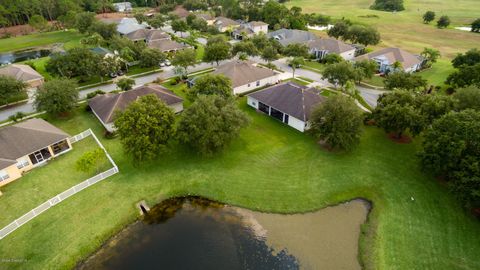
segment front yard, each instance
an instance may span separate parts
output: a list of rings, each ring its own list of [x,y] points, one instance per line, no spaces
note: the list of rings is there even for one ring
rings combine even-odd
[[[24,258],[26,263],[9,263],[6,267],[13,269],[70,269],[80,260],[98,248],[104,241],[137,218],[138,214],[135,204],[144,198],[151,206],[170,196],[196,194],[230,204],[261,211],[287,213],[311,211],[357,197],[364,197],[373,201],[373,211],[369,217],[369,223],[363,230],[360,249],[362,261],[378,269],[479,269],[478,248],[480,241],[480,227],[478,221],[466,214],[446,190],[433,179],[424,175],[419,169],[415,154],[418,147],[418,138],[413,144],[397,144],[389,140],[383,131],[374,127],[366,127],[359,147],[350,153],[333,153],[324,150],[309,137],[249,108],[243,97],[239,102],[242,109],[248,113],[251,123],[226,151],[210,158],[202,158],[185,147],[173,143],[169,151],[157,160],[135,166],[124,153],[118,139],[100,139],[119,166],[120,173],[70,198],[23,226],[0,242],[0,253],[7,258]],[[81,108],[72,119],[51,121],[72,135],[91,127],[96,134],[103,134],[102,128],[94,116]],[[59,171],[49,180],[53,182],[62,177],[71,177],[77,174],[72,168],[59,166],[61,159],[42,169]],[[13,203],[23,204],[28,198],[22,197],[6,206],[0,201],[5,210]],[[39,187],[30,186],[28,190],[33,195]]]

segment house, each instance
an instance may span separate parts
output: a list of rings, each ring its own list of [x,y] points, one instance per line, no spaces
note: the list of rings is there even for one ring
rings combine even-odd
[[[42,119],[37,119],[33,118],[11,126],[7,126],[0,129],[0,186],[5,185],[21,177],[23,173],[44,164],[49,160],[73,149],[68,134]]]
[[[378,63],[379,71],[381,73],[388,73],[396,70],[394,67],[395,62],[400,62],[402,70],[409,73],[417,71],[421,68],[424,61],[422,56],[413,54],[398,48],[386,48],[377,51],[356,57],[354,61],[359,61],[368,59],[373,60]]]
[[[219,32],[223,32],[232,31],[237,28],[240,27],[240,23],[231,19],[224,17],[216,17],[214,24],[215,27],[217,28]]]
[[[117,32],[121,33],[119,34],[121,35],[125,35],[132,32],[140,29],[144,29],[148,27],[148,24],[145,22],[144,21],[141,25],[135,18],[122,18],[120,22],[117,26]]]
[[[322,59],[327,55],[333,53],[340,55],[344,59],[349,61],[355,59],[355,54],[357,49],[353,46],[345,43],[339,40],[330,38],[320,38],[308,41],[306,44],[309,49],[309,52],[315,56],[318,60]]]
[[[300,43],[305,44],[310,41],[317,40],[318,38],[316,35],[310,32],[301,30],[291,29],[279,29],[279,30],[271,32],[267,34],[270,38],[273,38],[279,41],[279,43],[283,46],[287,46],[290,44]]]
[[[11,64],[0,68],[0,75],[11,77],[17,80],[25,83],[31,88],[35,88],[41,86],[44,82],[44,77],[41,75],[31,67],[27,65],[19,64]]]
[[[260,21],[254,21],[246,23],[243,24],[239,27],[233,30],[232,35],[235,39],[242,40],[242,39],[250,37],[257,34],[262,33],[267,34],[268,32],[268,24]]]
[[[259,67],[248,61],[234,60],[221,65],[211,74],[220,74],[224,75],[232,81],[233,95],[244,93],[261,87],[278,83],[279,79],[278,73],[269,69]],[[187,82],[191,88],[195,83],[195,78]]]
[[[141,41],[145,42],[148,47],[156,49],[162,52],[175,52],[186,48],[190,48],[191,46],[171,40],[171,36],[168,34],[160,30],[143,29],[139,29],[130,33],[125,36],[131,40],[136,42]]]
[[[213,25],[215,22],[215,17],[208,13],[200,13],[196,14],[196,17],[204,20],[207,22],[207,25]]]
[[[129,12],[133,10],[132,8],[132,4],[129,2],[121,2],[117,3],[114,3],[112,4],[114,8],[117,12]]]
[[[325,97],[321,96],[319,90],[315,88],[310,88],[292,82],[288,82],[276,85],[247,95],[247,104],[259,111],[271,116],[288,125],[302,132],[310,128],[309,121],[311,113],[316,106],[325,101]]]
[[[95,54],[96,54],[102,57],[103,59],[113,57],[115,56],[115,54],[109,50],[102,47],[96,47],[88,49]]]
[[[176,114],[183,110],[183,99],[179,97],[169,90],[159,85],[151,85],[144,85],[128,91],[114,94],[110,93],[99,95],[89,100],[88,104],[94,114],[100,121],[107,131],[111,132],[115,132],[114,121],[115,113],[118,111],[123,111],[131,103],[137,100],[139,97],[151,94],[155,95],[169,106]]]
[[[178,16],[180,19],[184,19],[191,13],[183,7],[184,6],[179,5],[177,6],[176,6],[174,10],[169,13]]]

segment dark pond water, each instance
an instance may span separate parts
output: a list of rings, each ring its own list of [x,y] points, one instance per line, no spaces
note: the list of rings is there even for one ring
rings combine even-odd
[[[316,215],[277,215],[259,213],[239,208],[227,206],[200,198],[173,198],[153,208],[143,220],[133,224],[111,239],[94,255],[85,262],[77,266],[77,269],[226,269],[297,269],[301,268],[318,269],[335,269],[361,269],[356,259],[359,227],[366,217],[367,208],[364,204],[356,210],[362,210],[360,214],[356,213],[357,221],[342,226],[355,227],[352,233],[345,234],[354,236],[346,239],[343,231],[336,229],[339,235],[332,235],[332,231],[323,231],[327,239],[316,238],[317,234],[310,234],[307,228],[321,231],[323,226],[314,222]],[[332,236],[343,238],[351,243],[346,244],[340,239],[338,248],[328,241]],[[333,263],[327,261],[331,258],[320,255],[328,252],[333,259]],[[303,224],[296,226],[294,217]],[[283,223],[288,227],[278,227],[278,223]],[[314,241],[302,240],[302,238],[313,238]],[[292,255],[289,248],[298,253]],[[339,253],[338,249],[347,250]],[[309,219],[312,222],[306,222],[305,218]],[[326,246],[322,241],[327,241]],[[320,247],[319,251],[314,247]],[[345,221],[340,217],[341,222]],[[261,225],[257,219],[261,220]]]
[[[19,51],[4,53],[0,53],[0,65],[20,62],[32,59],[35,59],[48,56],[51,54],[51,50],[45,49],[39,49],[37,50],[29,50]]]

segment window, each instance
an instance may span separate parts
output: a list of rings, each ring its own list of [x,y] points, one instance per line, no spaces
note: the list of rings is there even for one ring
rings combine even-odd
[[[6,180],[10,178],[10,177],[7,173],[7,172],[3,170],[4,171],[0,171],[0,182]]]
[[[257,81],[256,84],[257,87],[260,86],[260,81]]]
[[[20,169],[21,169],[29,165],[30,164],[28,160],[26,159],[21,159],[23,160],[19,160],[17,163],[17,168]]]
[[[246,86],[249,87],[250,87],[250,83]]]

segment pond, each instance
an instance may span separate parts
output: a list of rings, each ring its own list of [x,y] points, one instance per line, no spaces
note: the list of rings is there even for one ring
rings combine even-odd
[[[14,52],[0,53],[0,65],[2,65],[20,62],[39,58],[48,56],[52,53],[50,49],[31,49],[29,50],[16,51]]]
[[[365,221],[369,210],[369,204],[361,199],[309,213],[288,215],[262,213],[225,205],[196,197],[170,199],[153,208],[144,219],[131,225],[105,243],[103,247],[83,263],[77,265],[77,269],[151,269],[155,268],[170,269],[361,269],[357,258],[360,227]]]

